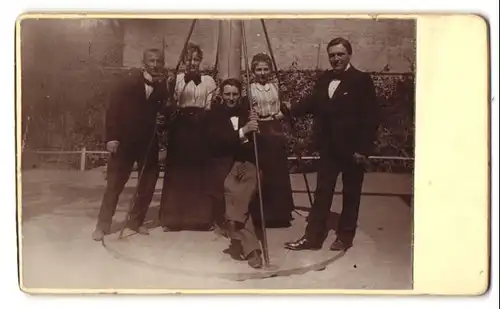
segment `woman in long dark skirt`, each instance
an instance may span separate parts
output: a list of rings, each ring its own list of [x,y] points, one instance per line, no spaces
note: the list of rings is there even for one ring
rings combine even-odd
[[[278,95],[279,88],[276,84],[269,81],[269,77],[272,71],[271,59],[268,55],[260,53],[255,55],[252,59],[251,68],[256,80],[251,85],[252,104],[259,115],[259,132],[257,142],[259,154],[259,163],[262,174],[262,191],[263,205],[266,223],[266,227],[271,228],[276,228],[289,227],[293,219],[292,212],[294,208],[294,204],[287,160],[287,141],[283,131],[282,125],[280,120],[283,116],[280,111],[280,103]],[[254,214],[258,214],[259,202],[257,198],[252,205]],[[259,224],[260,216],[255,215],[255,223]]]
[[[199,66],[203,56],[201,48],[191,43],[186,50],[185,67],[185,73],[178,74],[175,87],[175,98],[177,102],[177,112],[169,127],[167,152],[165,166],[165,172],[160,209],[160,221],[164,231],[195,230],[208,230],[212,229],[214,217],[206,182],[207,165],[209,161],[207,145],[205,138],[205,127],[206,113],[210,106],[216,88],[216,84],[213,78],[207,75],[200,75]]]

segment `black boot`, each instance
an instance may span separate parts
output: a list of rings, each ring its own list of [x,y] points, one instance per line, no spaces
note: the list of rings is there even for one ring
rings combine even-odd
[[[322,244],[318,242],[314,242],[310,240],[305,236],[303,236],[298,240],[284,243],[284,247],[287,249],[296,251],[305,250],[319,250],[322,248]]]

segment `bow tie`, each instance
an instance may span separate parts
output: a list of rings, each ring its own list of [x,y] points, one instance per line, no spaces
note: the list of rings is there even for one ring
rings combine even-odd
[[[198,73],[186,73],[184,77],[184,80],[186,84],[192,81],[196,84],[194,85],[199,85],[201,82],[201,75]]]
[[[238,117],[239,115],[239,110],[238,106],[233,106],[235,107],[230,108],[226,106],[225,108],[227,113],[229,117],[234,117],[234,116]]]

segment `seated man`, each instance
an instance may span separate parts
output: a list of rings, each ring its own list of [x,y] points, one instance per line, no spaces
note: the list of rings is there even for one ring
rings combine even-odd
[[[228,157],[232,159],[232,166],[224,181],[225,221],[224,227],[232,243],[241,242],[242,254],[252,268],[262,268],[261,249],[249,211],[249,204],[256,194],[257,184],[257,173],[251,133],[258,130],[257,116],[254,112],[250,112],[248,102],[240,97],[241,91],[241,83],[235,79],[227,79],[221,83],[222,103],[214,104],[210,113],[207,130],[211,156],[217,158]]]

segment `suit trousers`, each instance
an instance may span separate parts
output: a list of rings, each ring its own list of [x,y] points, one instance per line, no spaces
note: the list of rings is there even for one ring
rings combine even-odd
[[[226,220],[235,222],[237,227],[235,231],[229,233],[229,237],[234,240],[240,240],[243,251],[243,254],[246,258],[251,252],[261,249],[259,241],[256,235],[254,225],[249,210],[249,206],[256,193],[257,183],[257,172],[256,167],[253,163],[247,162],[240,162],[236,161],[233,165],[224,182],[224,195],[226,208],[225,215]]]
[[[146,156],[146,150],[149,145],[128,145],[124,146],[120,145],[117,152],[111,155],[107,167],[107,186],[102,201],[98,219],[97,227],[106,232],[109,232],[116,209],[119,198],[126,184],[129,179],[135,162],[138,163],[140,183],[138,185],[138,190],[135,202],[130,214],[128,226],[135,229],[142,225],[144,221],[155,190],[157,180],[159,175],[158,156],[158,147],[155,140]],[[143,174],[141,178],[140,172],[145,162]]]
[[[315,199],[309,215],[305,235],[309,240],[322,243],[328,234],[327,223],[335,190],[336,182],[339,174],[342,173],[343,193],[342,209],[336,232],[337,238],[343,242],[348,244],[352,243],[356,231],[359,212],[361,194],[364,177],[365,168],[362,163],[357,163],[352,159],[339,159],[326,155],[320,155],[317,178],[317,186],[315,194]]]
[[[214,223],[219,226],[223,225],[225,218],[225,208],[224,187],[224,183],[227,176],[233,165],[233,161],[231,157],[215,157],[210,159],[207,169],[206,176],[206,185],[211,204]]]

